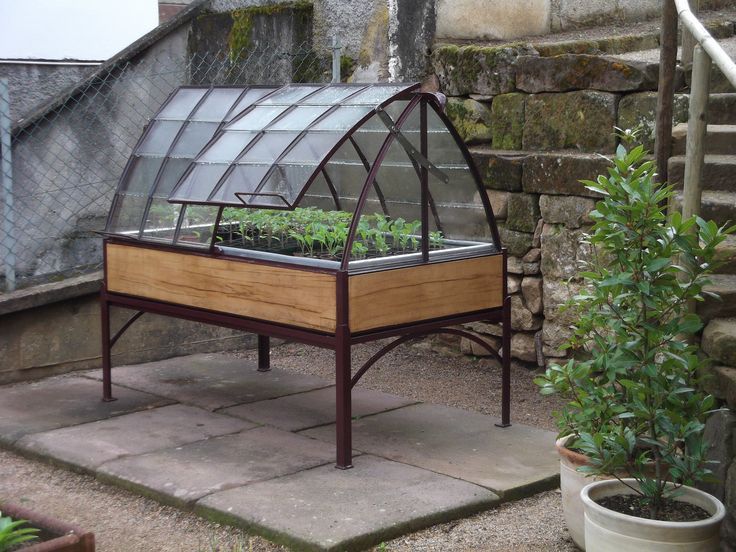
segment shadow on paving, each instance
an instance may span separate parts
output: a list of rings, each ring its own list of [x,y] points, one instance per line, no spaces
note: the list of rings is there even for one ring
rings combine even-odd
[[[102,403],[99,371],[0,388],[0,442],[27,453],[93,473],[99,478],[177,506],[191,508],[204,517],[242,527],[301,550],[357,550],[436,523],[462,517],[557,485],[558,468],[552,432],[517,425],[504,429],[495,426],[496,419],[464,410],[428,404],[364,389],[354,389],[354,469],[334,470],[334,386],[324,379],[278,371],[258,373],[254,363],[223,355],[205,354],[113,369],[115,403]]]

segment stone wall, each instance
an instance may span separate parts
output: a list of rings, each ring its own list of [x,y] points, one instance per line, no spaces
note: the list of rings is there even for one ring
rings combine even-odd
[[[649,149],[653,147],[657,76],[656,64],[617,59],[600,54],[620,47],[620,43],[567,43],[567,54],[556,47],[517,44],[498,47],[439,45],[431,56],[440,89],[449,96],[447,112],[471,150],[484,179],[487,192],[499,223],[502,242],[509,249],[509,288],[512,293],[512,356],[523,361],[542,365],[566,354],[559,349],[569,334],[570,315],[559,307],[579,290],[578,269],[590,252],[581,239],[589,224],[588,213],[593,209],[596,197],[579,182],[605,172],[617,144],[613,128],[629,128],[640,124],[645,130],[644,143]],[[499,328],[478,323],[471,328],[493,344],[498,344]],[[674,123],[687,120],[687,95],[677,94]],[[463,341],[465,351],[481,354],[477,347]],[[677,90],[684,85],[683,75],[678,75]]]

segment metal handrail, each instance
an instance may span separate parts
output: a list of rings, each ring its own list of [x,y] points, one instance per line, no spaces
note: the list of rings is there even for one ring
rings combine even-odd
[[[736,87],[736,64],[714,38],[710,34],[692,11],[687,0],[674,0],[679,18],[690,33],[697,42],[708,54],[711,59],[719,68],[734,87]]]
[[[693,53],[693,59],[686,148],[685,170],[683,184],[682,218],[700,214],[702,197],[702,172],[705,154],[705,141],[707,133],[707,110],[710,85],[711,61],[715,63],[732,85],[736,88],[736,64],[706,29],[691,10],[687,0],[674,0],[678,17],[697,43]]]

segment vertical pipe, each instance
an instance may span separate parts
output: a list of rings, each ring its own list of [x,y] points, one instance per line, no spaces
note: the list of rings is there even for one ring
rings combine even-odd
[[[510,367],[511,355],[511,301],[507,291],[506,283],[508,275],[507,269],[508,253],[504,247],[503,252],[503,276],[504,280],[502,326],[502,374],[501,423],[496,425],[503,428],[511,425],[510,421],[511,381]]]
[[[336,469],[347,469],[352,468],[351,402],[351,354],[350,333],[348,323],[348,273],[343,270],[337,272],[336,291],[337,315],[335,355],[336,359]]]
[[[270,371],[270,340],[269,336],[258,334],[258,372],[265,372]]]
[[[110,323],[109,304],[107,300],[105,287],[102,288],[100,295],[101,323],[102,367],[103,389],[103,402],[109,402],[115,400],[112,395],[111,372],[111,353],[110,330]]]
[[[667,165],[671,151],[673,103],[674,99],[674,87],[677,59],[677,37],[678,17],[674,0],[664,0],[662,9],[658,92],[656,115],[656,128],[655,151],[657,169],[659,182],[665,182],[668,178],[668,170]]]
[[[332,40],[332,83],[341,83],[341,46],[337,35],[333,35]]]
[[[3,209],[3,230],[2,247],[4,251],[5,283],[6,291],[10,292],[16,289],[16,261],[15,252],[14,211],[12,172],[11,130],[10,117],[9,91],[7,79],[0,79],[0,153],[1,157],[0,170],[0,181],[2,185]]]
[[[428,177],[428,168],[422,165],[420,169],[421,181],[421,237],[422,259],[425,263],[429,261],[429,200]],[[420,148],[422,156],[428,160],[427,113],[427,104],[426,100],[422,100],[420,104]]]
[[[700,213],[702,190],[702,169],[704,164],[705,142],[707,131],[707,106],[709,93],[711,60],[708,54],[699,45],[694,48],[693,59],[693,64],[686,149],[686,159],[683,188],[683,200],[682,213],[684,219]]]

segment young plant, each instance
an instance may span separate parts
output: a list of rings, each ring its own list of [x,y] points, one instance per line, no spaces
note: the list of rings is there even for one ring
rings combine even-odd
[[[655,169],[642,146],[630,148],[620,145],[608,175],[584,183],[588,189],[603,196],[590,216],[594,223],[587,239],[593,255],[581,275],[585,287],[568,305],[577,312],[575,330],[567,345],[575,357],[563,365],[551,365],[544,375],[535,380],[543,394],[562,393],[571,397],[566,409],[556,417],[562,435],[571,434],[576,438],[570,446],[585,453],[591,464],[579,471],[621,478],[624,473],[638,481],[636,490],[642,497],[653,519],[657,518],[666,498],[671,498],[682,484],[691,485],[709,474],[705,464],[704,422],[715,401],[699,389],[698,373],[704,364],[690,338],[703,327],[700,318],[689,310],[689,304],[704,299],[708,273],[712,272],[716,246],[733,230],[694,217],[685,220],[674,212],[668,222],[664,207],[673,194],[672,188],[655,183]]]
[[[14,521],[9,517],[3,517],[0,511],[0,552],[6,552],[16,548],[19,545],[30,540],[37,538],[38,529],[30,527],[24,527],[29,523],[25,520],[18,520]]]
[[[430,249],[442,249],[443,235],[441,231],[434,231],[429,233]]]

